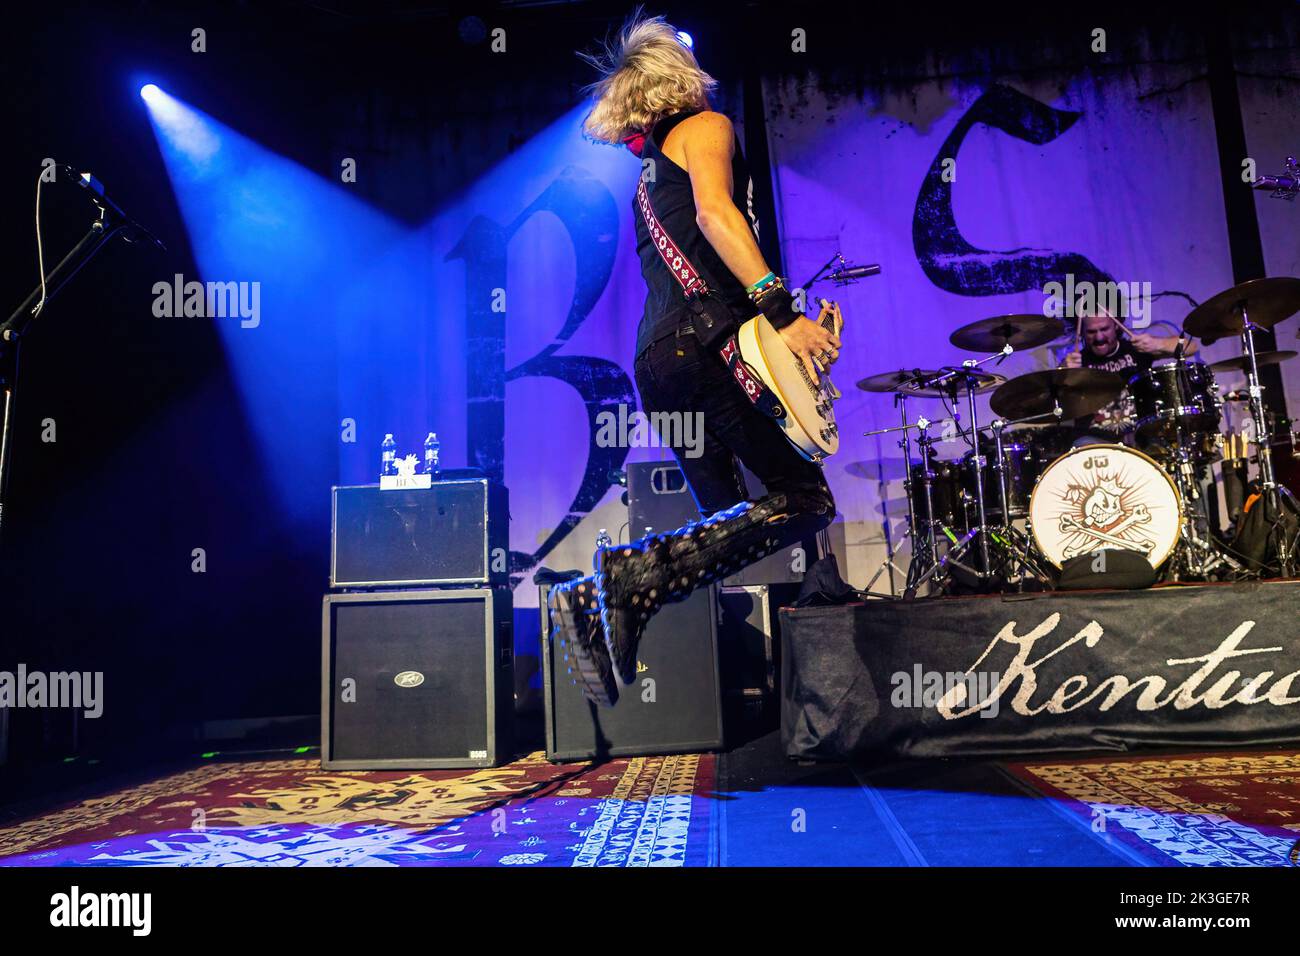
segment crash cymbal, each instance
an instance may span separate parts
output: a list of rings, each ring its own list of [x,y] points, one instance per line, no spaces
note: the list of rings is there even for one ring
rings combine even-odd
[[[1017,350],[1028,349],[1043,345],[1059,337],[1064,332],[1061,320],[1033,314],[1010,314],[981,320],[961,327],[950,335],[951,344],[965,350],[986,353],[1000,351],[1008,343]]]
[[[1093,413],[1104,407],[1120,395],[1124,387],[1124,379],[1116,373],[1086,368],[1067,368],[1041,371],[1018,376],[999,388],[990,399],[990,407],[998,415],[1009,420],[1052,413],[1055,401],[1060,403],[1065,420],[1079,418]]]
[[[913,383],[905,384],[898,389],[900,393],[910,396],[936,398],[962,396],[973,390],[977,394],[996,388],[1007,382],[1006,377],[998,374],[969,370],[959,367],[945,367]]]
[[[1266,329],[1270,328],[1300,311],[1300,278],[1288,277],[1272,277],[1249,280],[1217,294],[1193,310],[1184,321],[1184,332],[1210,342],[1226,336],[1238,335],[1244,330],[1240,312],[1244,303],[1251,325]]]
[[[900,391],[901,387],[913,381],[917,378],[926,379],[936,377],[939,373],[934,369],[910,369],[877,374],[861,380],[857,384],[857,388],[870,392],[895,392]]]
[[[1276,350],[1274,351],[1262,351],[1256,352],[1256,366],[1274,365],[1291,359],[1300,354],[1293,350]],[[1249,357],[1244,355],[1233,358],[1222,360],[1209,365],[1210,370],[1216,372],[1227,372],[1231,371],[1244,372],[1248,370],[1250,366]]]

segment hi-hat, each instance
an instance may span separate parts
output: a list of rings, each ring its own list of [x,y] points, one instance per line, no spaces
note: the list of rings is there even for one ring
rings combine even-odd
[[[1048,343],[1062,335],[1063,329],[1061,320],[1033,314],[1010,314],[977,321],[961,327],[950,335],[951,344],[965,350],[979,352],[994,352],[1002,350],[1007,343],[1017,350],[1031,349]]]
[[[1029,373],[1015,378],[998,388],[990,400],[990,406],[995,413],[1008,420],[1050,414],[1057,403],[1062,407],[1064,419],[1074,419],[1089,415],[1103,408],[1120,395],[1124,387],[1124,379],[1116,373],[1087,368],[1061,368]]]
[[[896,392],[903,391],[903,387],[916,381],[931,379],[937,376],[940,372],[930,369],[911,369],[892,372],[880,373],[861,380],[857,383],[857,388],[870,392]]]
[[[1193,310],[1184,321],[1184,332],[1210,342],[1223,337],[1241,334],[1244,328],[1241,312],[1243,306],[1252,325],[1264,329],[1269,329],[1300,311],[1300,278],[1288,277],[1272,277],[1249,280],[1217,294]]]
[[[1260,367],[1278,364],[1296,357],[1298,353],[1293,350],[1256,351],[1256,365]],[[1227,372],[1231,371],[1244,372],[1248,371],[1250,367],[1250,361],[1249,356],[1244,355],[1212,363],[1208,366],[1211,371],[1218,372]]]
[[[977,371],[960,367],[946,367],[925,377],[903,385],[897,390],[902,394],[910,396],[938,398],[959,396],[973,391],[977,394],[996,388],[1007,382],[1006,377],[999,374]]]

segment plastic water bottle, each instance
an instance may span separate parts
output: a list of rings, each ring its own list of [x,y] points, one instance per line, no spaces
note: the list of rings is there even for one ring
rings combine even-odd
[[[396,445],[393,434],[387,433],[381,447],[382,454],[381,459],[381,476],[387,476],[397,475],[397,471],[395,463],[396,453]]]
[[[430,432],[424,443],[424,472],[436,478],[440,472],[440,462],[439,458],[440,444],[435,432]]]
[[[601,528],[596,539],[597,555],[600,549],[613,546],[613,541],[606,528]],[[595,554],[593,557],[593,570],[599,570],[598,565],[598,559]]]

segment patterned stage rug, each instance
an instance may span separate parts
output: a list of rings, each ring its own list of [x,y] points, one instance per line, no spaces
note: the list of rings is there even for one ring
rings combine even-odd
[[[1043,763],[1006,764],[1006,769],[1031,788],[1052,800],[1059,810],[1138,863],[1150,866],[1300,866],[1300,752],[1272,752],[1199,754]]]
[[[0,866],[675,866],[708,866],[715,860],[714,755],[693,755],[612,760],[604,764],[552,765],[538,752],[504,767],[473,771],[375,772],[322,771],[316,761],[306,759],[210,764],[71,805],[0,830]]]

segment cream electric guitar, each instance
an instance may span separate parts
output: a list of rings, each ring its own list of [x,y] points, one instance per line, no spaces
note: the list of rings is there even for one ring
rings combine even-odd
[[[832,404],[842,396],[824,372],[819,372],[819,382],[815,384],[800,359],[787,347],[781,335],[760,315],[744,323],[737,334],[737,343],[743,360],[780,403],[786,414],[777,421],[787,438],[804,458],[818,463],[838,451],[839,437]],[[838,337],[842,331],[843,320],[838,303],[820,300],[823,307],[820,324]]]

